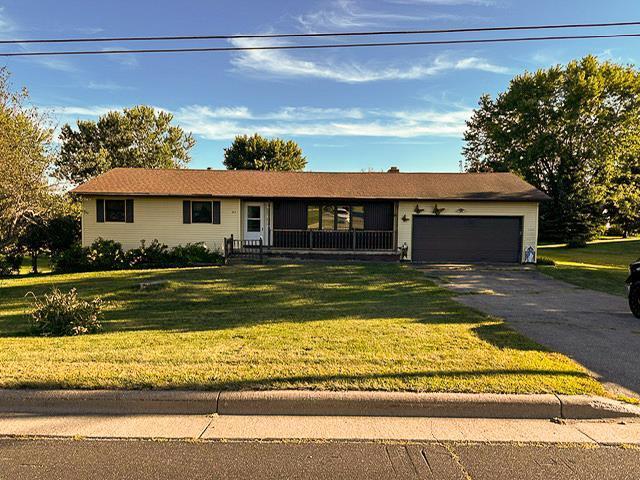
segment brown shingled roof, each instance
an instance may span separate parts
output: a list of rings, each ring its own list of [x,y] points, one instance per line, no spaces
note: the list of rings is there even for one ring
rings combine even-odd
[[[270,172],[241,170],[237,171],[215,170],[116,168],[88,181],[72,191],[77,194],[86,195],[170,196],[196,196],[256,198],[306,198],[446,200],[480,200],[541,201],[549,197],[512,173],[354,173],[302,172]]]

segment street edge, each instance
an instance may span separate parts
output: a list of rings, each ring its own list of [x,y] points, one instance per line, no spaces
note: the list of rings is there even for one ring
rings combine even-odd
[[[173,391],[145,390],[132,391],[112,390],[6,390],[0,390],[0,413],[60,414],[101,414],[120,415],[153,414],[198,415],[207,414],[232,415],[365,416],[421,417],[520,419],[596,419],[640,417],[640,407],[603,397],[579,395],[532,394],[526,395],[514,394],[430,393],[358,391],[304,391],[292,390],[270,391]]]

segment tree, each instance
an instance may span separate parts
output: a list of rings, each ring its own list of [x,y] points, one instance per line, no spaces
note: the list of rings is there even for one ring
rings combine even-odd
[[[35,108],[27,106],[28,92],[24,90],[17,92],[12,91],[9,81],[9,72],[5,69],[0,69],[0,253],[16,245],[18,239],[27,227],[34,223],[35,219],[48,216],[61,205],[61,196],[53,194],[48,183],[48,174],[52,159],[52,129],[47,118],[38,112]]]
[[[640,231],[640,160],[636,157],[622,159],[617,169],[613,179],[612,193],[607,204],[607,213],[609,217],[611,225],[619,228],[624,237]]]
[[[246,135],[236,136],[231,146],[224,149],[224,164],[228,170],[261,170],[284,171],[300,171],[304,169],[307,163],[306,157],[304,157],[301,148],[292,140],[286,141],[278,138],[268,139],[256,134],[250,137]]]
[[[608,62],[600,62],[592,55],[581,60],[533,73],[526,72],[512,79],[508,90],[494,98],[484,95],[466,127],[464,153],[467,171],[512,171],[551,196],[552,200],[541,204],[541,237],[547,240],[581,242],[600,233],[606,222],[606,205],[611,204],[615,195],[615,178],[630,168],[622,159],[633,158],[637,166],[640,150],[640,74],[631,66],[623,66]]]
[[[60,155],[55,164],[55,174],[59,178],[75,184],[81,183],[114,167],[175,168],[184,168],[191,160],[189,151],[196,144],[192,135],[184,132],[180,127],[172,125],[173,115],[163,111],[157,112],[154,108],[147,106],[137,106],[123,111],[112,111],[100,117],[97,122],[86,120],[78,120],[76,131],[68,124],[62,127],[60,138],[62,145]]]

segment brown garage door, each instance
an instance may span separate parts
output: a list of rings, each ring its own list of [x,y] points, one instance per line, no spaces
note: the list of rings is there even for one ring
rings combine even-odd
[[[413,216],[412,248],[412,260],[416,262],[447,263],[475,263],[479,262],[500,263],[517,263],[521,261],[521,241],[522,217],[497,217],[475,216],[454,217],[444,216]]]

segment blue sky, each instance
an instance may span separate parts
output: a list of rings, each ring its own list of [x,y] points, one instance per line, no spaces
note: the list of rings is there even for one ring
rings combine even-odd
[[[481,93],[495,94],[506,89],[513,74],[546,67],[591,53],[623,63],[636,63],[640,39],[609,39],[498,45],[441,46],[284,52],[207,53],[79,57],[53,57],[0,59],[12,71],[14,84],[28,86],[35,104],[48,109],[60,124],[82,118],[93,118],[110,109],[146,103],[173,112],[177,122],[197,137],[191,167],[222,167],[223,150],[236,134],[257,132],[264,135],[295,139],[303,148],[312,171],[334,171],[382,170],[396,164],[403,171],[458,171],[464,126]],[[84,0],[48,1],[0,0],[0,38],[156,35],[190,35],[224,33],[270,33],[383,29],[407,29],[640,20],[640,2],[625,0],[406,0],[259,1],[149,0],[92,2]],[[24,46],[3,46],[4,51],[28,48]],[[464,34],[455,38],[479,37],[483,34]],[[624,32],[640,32],[640,28],[627,27]],[[211,44],[195,41],[197,47]],[[179,45],[167,41],[166,47]]]

